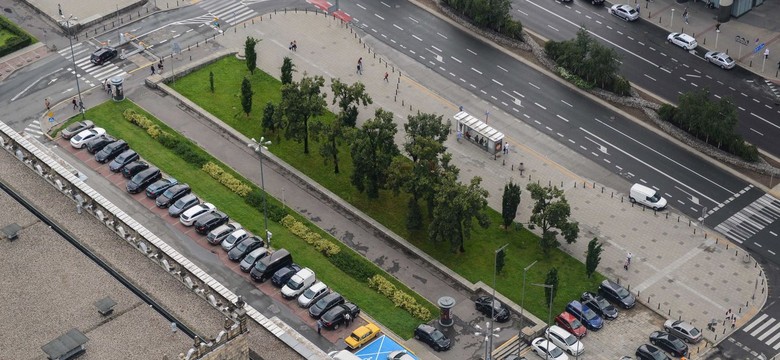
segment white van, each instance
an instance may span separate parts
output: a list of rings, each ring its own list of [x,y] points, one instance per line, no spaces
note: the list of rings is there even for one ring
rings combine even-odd
[[[653,209],[654,210],[659,210],[663,209],[667,206],[667,202],[656,190],[640,184],[634,184],[631,188],[629,198],[632,203],[636,202]]]
[[[352,353],[347,350],[341,350],[339,351],[335,351],[328,353],[329,357],[335,360],[361,360],[361,358]]]
[[[291,299],[298,296],[314,284],[316,280],[314,272],[308,268],[305,268],[300,270],[288,280],[287,284],[285,284],[281,290],[282,296],[286,299]]]

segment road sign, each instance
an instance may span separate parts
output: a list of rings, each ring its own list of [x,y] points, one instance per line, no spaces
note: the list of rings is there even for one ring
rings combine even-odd
[[[53,117],[49,117],[48,119],[50,123],[54,123],[55,122],[55,118]]]
[[[746,38],[737,35],[735,38],[735,41],[740,44],[747,46],[749,43],[749,42]]]
[[[762,43],[757,46],[756,47],[753,52],[753,53],[757,53],[765,47],[767,45],[764,43]]]

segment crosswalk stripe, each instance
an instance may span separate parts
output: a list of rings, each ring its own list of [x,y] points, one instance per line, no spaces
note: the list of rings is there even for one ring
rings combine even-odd
[[[780,328],[780,323],[777,324],[769,330],[765,332],[759,337],[758,336],[758,340],[762,341],[767,337],[773,333],[779,328]]]
[[[723,233],[732,240],[742,243],[780,218],[780,201],[768,194],[765,194],[754,201],[716,226],[716,230]]]
[[[778,339],[780,338],[780,333],[778,333],[768,340],[765,343],[770,346]],[[779,342],[778,344],[780,344]]]
[[[766,318],[769,316],[766,314],[762,314],[762,315],[749,324],[749,325],[742,329],[743,331],[747,332],[754,327],[760,323]]]
[[[775,319],[774,318],[770,318],[770,319],[755,330],[750,334],[750,335],[754,337],[759,333],[765,329],[770,325],[775,322]]]

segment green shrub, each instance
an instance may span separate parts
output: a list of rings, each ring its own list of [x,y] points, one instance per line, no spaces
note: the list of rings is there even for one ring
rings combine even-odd
[[[369,278],[377,274],[376,268],[369,262],[350,251],[342,251],[327,258],[334,264],[334,265],[355,279],[362,282],[367,282]]]
[[[226,172],[219,166],[211,162],[208,162],[202,166],[202,170],[218,181],[236,194],[242,197],[246,197],[251,192],[251,188],[237,179],[231,174]]]
[[[418,303],[415,298],[402,291],[397,289],[393,283],[389,281],[381,275],[377,274],[368,279],[368,283],[369,287],[375,290],[393,301],[394,305],[405,310],[417,318],[427,322],[431,317],[431,311]]]
[[[207,163],[208,159],[199,153],[193,150],[190,145],[184,142],[180,142],[171,150],[184,160],[189,163],[197,167],[201,167]]]
[[[311,245],[317,250],[328,257],[338,254],[341,250],[337,245],[326,239],[323,239],[319,234],[312,231],[303,223],[295,219],[291,216],[287,215],[281,219],[281,224],[287,228],[291,232]]]
[[[258,189],[252,189],[245,199],[245,202],[251,206],[258,209],[263,210],[263,193]]]
[[[621,75],[617,75],[612,78],[611,84],[607,90],[621,96],[626,96],[630,95],[630,91],[631,87],[630,82],[626,78]]]
[[[670,122],[674,122],[674,118],[676,111],[677,108],[672,105],[665,103],[660,107],[659,111],[658,109],[658,114],[661,120]]]
[[[288,215],[288,213],[286,209],[277,205],[272,203],[267,203],[268,209],[268,218],[272,220],[273,221],[278,222],[283,218]]]
[[[172,134],[168,133],[169,132],[162,131],[159,136],[157,140],[164,146],[169,149],[172,149],[176,147],[179,142],[180,142],[178,138]]]

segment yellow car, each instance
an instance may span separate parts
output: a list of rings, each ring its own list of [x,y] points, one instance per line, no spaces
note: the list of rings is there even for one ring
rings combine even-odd
[[[372,323],[368,323],[368,324],[355,329],[349,337],[345,339],[346,344],[352,349],[356,349],[373,339],[380,333],[380,329],[376,325]]]

